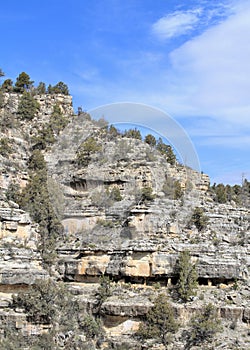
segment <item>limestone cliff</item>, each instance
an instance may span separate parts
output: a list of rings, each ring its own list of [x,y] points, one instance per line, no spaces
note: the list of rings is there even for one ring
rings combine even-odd
[[[249,208],[237,204],[233,201],[223,204],[216,203],[210,190],[209,177],[177,163],[171,165],[163,154],[143,141],[119,134],[114,137],[106,126],[90,119],[87,114],[73,115],[71,96],[55,95],[38,95],[33,97],[40,103],[40,109],[36,118],[30,121],[22,121],[2,129],[0,138],[7,138],[10,143],[10,152],[0,154],[1,165],[0,184],[1,195],[0,206],[1,225],[0,230],[1,245],[0,264],[1,318],[6,320],[10,317],[15,320],[15,326],[21,328],[24,333],[32,334],[33,325],[38,334],[45,331],[43,327],[28,322],[22,310],[7,310],[11,299],[10,293],[26,289],[36,283],[36,279],[47,279],[50,274],[55,280],[65,282],[87,311],[96,308],[96,289],[101,275],[109,276],[113,283],[113,293],[101,304],[100,315],[103,320],[107,339],[112,339],[114,345],[117,341],[116,336],[130,337],[128,343],[133,344],[131,336],[141,319],[152,306],[152,297],[159,289],[165,291],[175,287],[177,276],[176,263],[181,252],[188,250],[197,267],[199,287],[198,297],[184,305],[174,300],[173,305],[179,319],[185,324],[195,310],[201,309],[202,297],[216,305],[219,315],[227,322],[240,322],[245,328],[250,321],[249,310],[250,261],[249,252]],[[51,202],[65,230],[55,246],[56,257],[50,267],[44,265],[39,240],[40,229],[28,213],[23,210],[12,200],[8,199],[11,183],[15,182],[21,189],[26,187],[31,175],[28,170],[28,163],[34,144],[33,139],[52,113],[53,106],[59,104],[63,114],[70,118],[70,122],[57,137],[57,141],[42,151],[47,163],[48,173],[47,185]],[[5,94],[4,103],[0,112],[2,119],[7,112],[16,120],[20,94]],[[82,163],[78,159],[84,143],[93,137],[98,147],[84,155],[88,162]],[[207,223],[201,229],[195,225],[192,216],[196,208],[202,208]],[[228,349],[232,346],[233,338],[226,334],[225,341]],[[182,344],[176,340],[178,348],[183,349]],[[176,194],[177,182],[181,191]]]

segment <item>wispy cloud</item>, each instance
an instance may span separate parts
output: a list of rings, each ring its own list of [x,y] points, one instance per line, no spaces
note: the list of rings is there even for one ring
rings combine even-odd
[[[142,44],[132,50],[120,53],[114,50],[105,51],[105,60],[112,68],[107,72],[95,67],[96,61],[92,62],[93,66],[81,68],[81,78],[78,84],[74,84],[74,88],[78,95],[87,97],[87,108],[90,109],[102,104],[124,101],[144,103],[160,108],[168,113],[180,122],[190,136],[197,149],[203,170],[209,173],[216,182],[228,182],[233,183],[241,178],[241,171],[248,172],[247,161],[249,157],[247,151],[250,145],[250,124],[249,120],[250,110],[250,59],[250,48],[249,44],[250,30],[250,2],[243,0],[223,0],[216,3],[209,1],[200,1],[197,6],[185,11],[176,11],[162,17],[156,22],[151,25],[149,35],[141,37]],[[166,122],[143,113],[143,124],[152,126],[155,131],[163,132]],[[152,43],[152,31],[154,36],[160,40]],[[168,127],[166,133],[170,133]],[[88,80],[90,74],[91,82]]]
[[[200,1],[199,7],[194,8],[186,10],[181,10],[175,11],[164,16],[157,20],[152,26],[152,31],[155,36],[162,40],[166,40],[178,37],[184,35],[189,34],[193,34],[196,29],[200,33],[205,31],[208,27],[219,23],[229,16],[230,14],[234,13],[235,10],[240,8],[239,4],[234,5],[232,0],[232,2],[223,0],[215,3],[216,2],[206,1]],[[242,3],[243,0],[239,2]]]
[[[176,11],[161,18],[156,22],[154,23],[152,28],[153,32],[158,38],[163,39],[169,39],[181,35],[185,34],[193,29],[199,20],[199,16],[201,12],[201,9],[195,9],[197,10],[181,11]]]
[[[171,53],[170,57],[176,81],[182,87],[181,91],[183,103],[193,106],[192,115],[202,115],[206,114],[224,120],[244,124],[249,122],[250,104],[249,100],[250,82],[249,78],[250,74],[250,48],[248,43],[250,34],[250,24],[249,20],[250,12],[250,3],[243,8],[239,8],[237,12],[221,23],[212,27],[199,36],[188,41],[183,45]]]
[[[123,101],[140,102],[159,107],[181,120],[192,137],[199,137],[208,138],[208,143],[224,144],[228,147],[239,147],[244,148],[249,139],[245,136],[250,130],[249,116],[250,112],[250,79],[250,47],[248,43],[250,35],[250,3],[245,1],[239,1],[229,8],[219,3],[205,11],[205,2],[200,3],[203,7],[185,11],[176,11],[169,15],[161,18],[153,27],[156,35],[168,38],[176,36],[198,27],[211,19],[210,25],[206,24],[203,31],[194,32],[185,43],[170,53],[168,51],[168,45],[163,45],[159,51],[137,51],[123,57],[115,57],[113,67],[120,67],[119,75],[108,81],[103,76],[95,76],[94,84],[90,86],[84,82],[79,87],[81,94],[89,96],[90,108],[97,106],[96,96],[102,96],[102,104]],[[208,123],[206,117],[210,118]]]

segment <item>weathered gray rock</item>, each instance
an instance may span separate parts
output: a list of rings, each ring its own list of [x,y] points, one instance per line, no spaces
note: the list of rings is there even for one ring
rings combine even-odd
[[[243,322],[245,322],[249,324],[250,320],[250,308],[248,307],[249,308],[245,308],[243,312],[243,316],[242,318]]]
[[[39,111],[38,116],[40,120],[44,120],[49,115],[53,112],[53,108],[57,103],[61,108],[63,113],[67,116],[72,116],[74,113],[72,105],[72,96],[69,96],[61,94],[46,94],[42,95],[35,95],[34,97],[38,102],[40,107]],[[4,93],[4,108],[8,110],[11,114],[15,114],[18,110],[18,106],[22,95],[15,93]]]
[[[120,299],[122,298],[116,296],[111,298],[110,298],[102,304],[101,310],[102,314],[107,315],[112,315],[131,317],[142,316],[146,314],[153,305],[152,302],[141,297],[129,295],[130,296],[126,299]]]
[[[29,285],[34,284],[36,280],[40,279],[44,279],[50,277],[47,271],[43,269],[40,254],[36,252],[32,249],[23,248],[19,248],[10,246],[9,248],[0,248],[0,285],[10,286],[19,285]]]
[[[24,334],[39,334],[45,330],[39,325],[28,324],[22,310],[4,312],[11,300],[10,293],[27,288],[38,279],[48,278],[48,273],[43,269],[40,255],[37,249],[39,226],[33,223],[28,213],[20,210],[17,204],[6,200],[5,194],[11,182],[17,182],[24,189],[29,178],[26,165],[30,155],[29,137],[33,137],[49,118],[56,104],[60,105],[64,115],[71,117],[71,122],[60,135],[58,142],[45,153],[49,172],[48,187],[54,207],[64,226],[64,233],[56,248],[59,258],[50,269],[56,279],[66,281],[73,296],[80,302],[82,313],[96,311],[99,276],[107,275],[116,282],[112,286],[112,295],[101,304],[101,314],[110,336],[128,335],[135,331],[141,319],[153,305],[153,297],[159,292],[169,292],[169,285],[173,288],[177,278],[176,263],[181,252],[187,249],[197,268],[200,286],[197,297],[185,304],[172,302],[178,319],[186,325],[191,316],[203,309],[204,303],[210,302],[216,305],[218,314],[225,320],[234,324],[239,323],[243,327],[250,322],[249,301],[250,243],[249,222],[250,215],[249,208],[237,206],[234,202],[225,204],[215,203],[209,192],[209,177],[180,165],[170,165],[160,153],[141,141],[120,136],[116,138],[110,136],[85,114],[73,117],[72,97],[63,95],[41,95],[35,97],[40,105],[40,112],[34,120],[29,122],[20,121],[20,130],[11,129],[0,135],[12,139],[14,150],[9,158],[1,156],[0,193],[0,239],[0,290],[5,296],[0,295],[0,319],[4,321],[8,318]],[[77,155],[80,145],[90,136],[94,136],[101,147],[101,151],[91,153],[89,166],[80,167],[77,163]],[[208,220],[207,227],[200,233],[190,220],[195,207],[203,207]],[[14,94],[5,94],[5,109],[15,115],[21,95]],[[174,199],[174,181],[178,181],[184,193],[182,198]],[[152,187],[152,198],[143,198],[143,190]],[[119,201],[111,195],[114,189],[119,190],[121,197]],[[225,344],[232,348],[233,338],[227,334]],[[176,338],[175,347],[182,349],[182,342]],[[173,182],[169,189],[165,186],[168,179]]]

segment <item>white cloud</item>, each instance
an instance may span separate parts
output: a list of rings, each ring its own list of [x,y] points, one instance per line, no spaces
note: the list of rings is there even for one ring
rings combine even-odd
[[[184,44],[169,54],[163,51],[169,49],[164,47],[162,51],[152,52],[138,52],[123,59],[116,59],[115,64],[121,67],[121,74],[113,80],[108,82],[99,76],[94,86],[84,85],[80,87],[82,95],[89,95],[91,103],[88,107],[95,107],[98,103],[95,96],[102,96],[102,103],[110,103],[120,101],[140,102],[159,107],[169,113],[175,118],[191,118],[197,122],[185,126],[192,137],[202,136],[207,137],[218,137],[215,143],[223,142],[229,146],[234,146],[241,143],[241,148],[248,139],[239,135],[250,134],[250,48],[249,44],[250,30],[250,3],[238,0],[235,6],[231,6],[230,11],[218,5],[216,9],[211,9],[207,15],[200,9],[183,12],[176,12],[159,20],[154,26],[158,25],[158,31],[162,22],[163,34],[171,36],[183,32],[187,27],[192,26],[190,19],[193,15],[196,21],[206,22],[204,18],[212,17],[211,10],[220,17],[219,23],[212,25],[198,36],[192,37]],[[210,117],[210,123],[204,123],[205,117]],[[231,141],[235,134],[235,142]]]
[[[204,1],[200,3],[204,10],[177,12],[164,17],[154,24],[153,31],[157,37],[163,39],[162,45],[153,46],[152,51],[147,47],[147,53],[136,50],[122,58],[115,55],[111,58],[120,75],[115,75],[109,80],[102,76],[100,70],[95,78],[95,84],[84,84],[79,86],[82,96],[88,96],[88,108],[93,108],[100,104],[121,101],[139,102],[158,107],[167,112],[180,121],[195,143],[198,151],[200,150],[203,164],[207,161],[212,161],[206,168],[216,176],[219,182],[223,181],[228,182],[226,175],[233,169],[231,165],[237,155],[240,159],[233,167],[237,169],[247,171],[246,167],[248,158],[245,154],[250,145],[250,47],[249,43],[250,31],[250,1],[235,0],[235,4],[225,9],[219,2],[217,7],[211,6],[206,13]],[[172,45],[178,45],[178,40],[173,40],[170,45],[165,45],[164,40],[175,38],[183,34],[191,34],[187,42],[170,53],[168,51]],[[162,131],[164,125],[161,120],[157,120],[144,114],[143,121],[147,124],[147,119],[151,120],[156,131]],[[218,150],[223,154],[219,159]],[[98,102],[97,96],[101,97]]]
[[[181,35],[185,34],[193,29],[199,20],[199,15],[201,11],[200,8],[192,11],[176,11],[159,19],[158,21],[154,23],[152,28],[153,32],[158,38],[163,39],[169,39]]]
[[[238,8],[236,13],[219,24],[212,27],[199,36],[192,39],[171,53],[170,57],[176,81],[176,84],[180,86],[181,100],[184,105],[189,106],[188,111],[192,105],[191,114],[201,115],[205,114],[233,122],[244,124],[249,123],[250,105],[250,97],[249,93],[250,89],[250,48],[249,44],[250,30],[250,4]]]

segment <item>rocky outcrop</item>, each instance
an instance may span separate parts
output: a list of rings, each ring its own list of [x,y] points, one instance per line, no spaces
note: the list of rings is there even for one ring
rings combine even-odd
[[[30,153],[29,138],[24,138],[23,127],[27,128],[28,136],[32,136],[47,121],[53,110],[54,105],[59,104],[64,114],[72,117],[71,121],[60,135],[57,143],[43,153],[48,165],[48,186],[51,202],[63,225],[65,231],[55,245],[56,260],[49,268],[55,279],[66,283],[74,298],[78,300],[83,310],[91,312],[98,307],[107,333],[111,336],[128,335],[137,330],[141,319],[153,305],[154,296],[161,291],[169,293],[174,290],[177,278],[176,263],[181,252],[188,250],[197,269],[199,286],[197,297],[185,304],[172,300],[176,315],[184,325],[197,310],[201,310],[204,300],[217,306],[218,315],[229,322],[249,323],[250,315],[248,303],[250,279],[249,236],[249,208],[239,206],[233,202],[225,204],[215,203],[209,189],[209,177],[179,164],[172,165],[168,163],[166,157],[142,141],[119,135],[115,138],[84,113],[73,117],[72,97],[63,95],[35,95],[40,105],[40,111],[37,117],[26,125],[23,121],[19,131],[14,129],[6,131],[14,146],[12,154],[0,157],[3,165],[0,176],[1,199],[0,204],[0,319],[5,320],[9,317],[12,323],[25,334],[41,334],[46,326],[29,324],[23,310],[5,311],[11,301],[11,293],[27,289],[39,279],[48,279],[49,273],[44,269],[38,246],[39,226],[32,221],[28,213],[20,209],[17,204],[7,199],[8,186],[14,181],[24,188],[29,178],[27,163]],[[81,167],[76,159],[80,146],[89,136],[94,137],[101,150],[89,154],[89,164]],[[103,275],[109,276],[113,282],[111,295],[99,305],[97,299],[99,279]],[[191,220],[195,207],[202,207],[207,220],[206,226],[200,231]],[[17,113],[19,94],[5,94],[5,107],[13,114]],[[176,181],[181,192],[176,196]]]
[[[146,246],[146,251],[138,250],[134,241],[134,246],[127,247],[125,246],[119,250],[108,251],[82,250],[75,251],[74,255],[70,254],[67,250],[60,250],[60,256],[59,269],[66,280],[79,279],[83,276],[98,276],[106,274],[116,279],[124,279],[132,281],[150,282],[153,279],[160,279],[167,285],[169,279],[176,277],[176,262],[181,251],[185,249],[190,251],[193,260],[196,264],[200,282],[202,284],[207,284],[209,283],[217,285],[221,283],[228,283],[235,280],[249,281],[249,268],[248,253],[245,248],[239,248],[233,252],[229,252],[227,246],[222,246],[211,252],[211,246],[199,244],[165,244],[163,249],[160,244],[154,246],[154,250],[148,251]]]
[[[16,286],[21,285],[29,285],[34,284],[36,280],[41,279],[48,278],[49,275],[47,271],[43,269],[41,262],[41,258],[40,254],[35,252],[34,249],[24,248],[18,247],[14,247],[13,244],[9,244],[9,247],[3,248],[0,249],[0,288],[5,289],[9,285],[9,289],[14,291]]]
[[[53,106],[59,105],[64,115],[68,117],[74,114],[72,102],[72,96],[68,95],[58,94],[44,94],[42,95],[34,95],[34,99],[35,98],[39,104],[39,110],[37,118],[41,121],[47,120],[53,111]],[[4,97],[3,107],[2,110],[4,109],[8,111],[12,114],[16,114],[18,110],[19,101],[20,101],[22,94],[14,93],[4,93],[3,97]]]
[[[166,285],[171,277],[174,282],[176,275],[175,266],[179,253],[184,250],[189,250],[194,261],[196,261],[200,284],[218,284],[235,280],[249,281],[248,233],[249,227],[249,209],[237,207],[233,204],[215,204],[208,191],[209,179],[207,175],[198,173],[180,165],[172,167],[158,151],[153,152],[150,146],[137,140],[120,137],[115,144],[104,135],[97,126],[83,117],[76,122],[81,137],[77,137],[71,125],[59,142],[47,156],[48,166],[54,180],[60,184],[65,207],[63,223],[70,242],[70,246],[64,245],[58,248],[60,257],[59,270],[64,279],[81,281],[106,274],[118,280],[122,279],[134,282],[150,283],[152,279],[162,279]],[[87,167],[79,167],[72,161],[76,156],[78,146],[90,135],[94,135],[102,147],[100,154],[95,154]],[[202,206],[208,219],[208,226],[200,233],[196,227],[189,224],[193,211],[196,206]],[[172,193],[164,193],[164,185],[167,179],[179,180],[185,194],[178,200],[171,199]],[[108,195],[114,187],[119,189],[122,200],[117,201],[110,199]],[[143,201],[141,194],[144,188],[152,188],[153,197]],[[69,152],[63,152],[62,141],[68,145]],[[148,157],[150,150],[153,153]]]
[[[7,203],[9,202],[2,200],[0,202],[0,218],[1,222],[0,231],[0,238],[2,242],[9,243],[13,243],[14,240],[16,240],[23,243],[24,241],[28,244],[32,244],[33,240],[33,248],[38,240],[37,236],[38,234],[38,226],[32,222],[28,213],[20,209],[19,209],[18,205],[12,202]]]
[[[17,204],[2,199],[0,202],[0,239],[1,243],[0,252],[0,290],[9,291],[15,291],[18,286],[25,285],[30,285],[34,284],[36,280],[41,279],[48,278],[49,275],[47,271],[43,269],[41,255],[37,250],[39,230],[38,225],[33,223],[28,213],[18,208]]]

